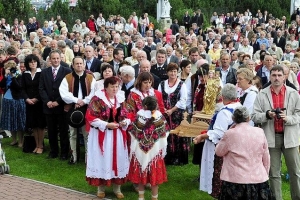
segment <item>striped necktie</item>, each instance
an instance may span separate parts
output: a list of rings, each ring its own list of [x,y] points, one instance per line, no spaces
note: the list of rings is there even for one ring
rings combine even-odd
[[[58,69],[54,68],[53,67],[52,73],[54,81],[55,80],[57,75],[56,70]]]

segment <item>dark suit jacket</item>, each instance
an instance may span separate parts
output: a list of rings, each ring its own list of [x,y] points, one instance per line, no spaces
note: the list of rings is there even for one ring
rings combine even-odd
[[[13,99],[18,100],[18,99],[22,99],[24,98],[22,92],[22,76],[21,74],[17,76],[12,78],[11,80],[12,80],[11,84],[10,84],[9,88],[5,88],[6,89],[10,89],[11,91],[11,92]],[[4,83],[6,87],[6,83],[7,79],[5,76],[2,83]]]
[[[171,23],[170,29],[172,29],[172,35],[176,35],[179,31],[179,25],[177,23],[173,23],[172,25]]]
[[[251,42],[250,41],[250,46],[254,47],[253,48],[253,53],[254,55],[256,51],[260,50],[260,47],[258,42],[253,43]]]
[[[278,38],[276,38],[278,37],[274,38],[274,40],[273,40],[276,45],[276,46],[281,48],[283,52],[285,51],[286,39],[284,37],[280,37],[280,38],[278,43]]]
[[[270,19],[269,14],[266,15],[263,15],[264,23],[268,23],[269,21],[269,17]],[[265,20],[265,18],[266,18],[266,19]]]
[[[128,53],[127,57],[133,56],[131,54],[132,47],[132,43],[131,42],[127,44],[128,45],[123,44],[124,48],[123,47],[124,53],[124,58],[126,58],[125,52],[125,48],[127,48],[127,55]]]
[[[137,64],[131,67],[133,67],[135,71],[135,77],[136,79],[138,75],[140,70],[140,66],[141,65]]]
[[[263,66],[259,68],[256,75],[260,77],[261,78],[261,82],[264,87],[265,83],[266,85],[268,81],[267,77],[262,77],[262,70]]]
[[[151,61],[151,55],[150,57],[151,48],[150,48],[146,46],[143,47],[145,48],[141,49],[146,52],[147,58],[147,60]]]
[[[45,60],[46,60],[49,55],[51,51],[51,47],[45,47],[45,48],[42,55],[44,61]]]
[[[101,66],[102,62],[96,58],[94,58],[90,68],[89,70],[92,72],[97,72],[102,73],[100,72],[101,70]],[[88,69],[87,63],[86,65],[86,69]]]
[[[111,45],[115,48],[119,48],[123,50],[124,52],[124,45],[120,43],[118,44],[114,43]]]
[[[237,81],[236,78],[236,74],[237,70],[231,67],[230,68],[226,77],[226,83],[230,83],[234,85],[236,85]],[[220,70],[221,70],[221,67],[219,67],[215,69],[217,70],[215,71],[220,71],[220,76],[222,79],[222,74]]]
[[[157,76],[155,74],[151,73],[153,77],[154,81],[153,87],[156,91],[157,90],[160,83],[161,83],[161,79]]]
[[[70,66],[66,63],[62,61],[61,60],[60,65],[64,67],[70,68],[72,66]],[[72,67],[72,69],[73,69],[73,68]]]
[[[177,64],[178,66],[179,64],[179,60],[176,56],[172,55],[171,56],[169,64],[170,63],[172,62]],[[167,65],[168,64],[167,61],[167,59],[165,63]]]
[[[266,23],[265,22],[264,17],[260,18],[258,18],[258,24]]]
[[[167,65],[165,64],[164,63],[163,67],[159,68],[158,69],[157,64],[156,64],[151,67],[151,71],[150,72],[154,74],[160,78],[162,80],[160,81],[166,80],[168,79],[167,70],[166,72]]]
[[[40,78],[39,91],[43,104],[43,110],[44,114],[63,114],[64,112],[64,104],[65,104],[60,95],[59,91],[59,87],[62,81],[67,74],[71,73],[71,69],[69,68],[64,67],[60,66],[59,71],[58,69],[57,75],[55,80],[53,80],[52,69],[52,67],[49,67],[43,70],[42,70]],[[57,107],[53,108],[48,108],[47,103],[50,101],[55,101],[59,104]]]
[[[214,41],[214,40],[213,38],[211,44],[208,38],[206,41],[207,44],[206,51],[208,54],[210,43],[211,45]]]
[[[190,19],[190,25],[194,24],[192,23],[197,23],[198,21],[198,15],[193,15]]]
[[[203,14],[201,12],[199,16],[199,14],[197,14],[198,19],[197,22],[198,27],[202,27],[202,26],[204,22]]]
[[[233,20],[231,17],[225,17],[224,22],[226,24],[231,24]]]
[[[188,14],[187,16],[185,15],[184,14],[183,21],[184,26],[189,26],[190,24],[190,17]]]
[[[22,82],[23,96],[25,100],[28,98],[35,98],[39,100],[39,101],[41,100],[39,92],[39,84],[41,72],[37,72],[34,77],[34,79],[33,80],[30,73],[23,73],[22,76]]]
[[[115,69],[114,62],[114,60],[109,61],[111,62],[107,62],[112,66],[113,66],[114,70]],[[114,72],[117,74],[119,74],[120,69],[120,65],[118,69],[117,70],[117,71]]]
[[[125,99],[127,99],[128,95],[129,97],[130,91],[133,87],[134,89],[134,84],[129,88],[127,89],[124,83],[123,84],[121,90],[125,92]]]

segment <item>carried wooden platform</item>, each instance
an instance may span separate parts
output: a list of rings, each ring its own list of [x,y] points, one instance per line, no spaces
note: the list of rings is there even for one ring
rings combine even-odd
[[[197,113],[192,116],[192,123],[189,123],[187,120],[188,113],[186,111],[184,114],[184,118],[179,126],[175,128],[176,129],[170,131],[171,134],[176,134],[181,137],[195,137],[200,134],[201,131],[207,130],[209,126],[210,120],[212,117],[212,115],[201,114],[200,112]]]

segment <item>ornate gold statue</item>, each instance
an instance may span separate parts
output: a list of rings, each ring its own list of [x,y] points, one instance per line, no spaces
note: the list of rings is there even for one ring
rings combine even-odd
[[[206,85],[204,93],[204,105],[202,111],[202,113],[206,114],[211,115],[215,112],[216,101],[219,93],[220,91],[221,84],[220,83],[220,78],[216,74],[215,69],[215,65],[210,65],[209,70],[208,76],[206,81]]]

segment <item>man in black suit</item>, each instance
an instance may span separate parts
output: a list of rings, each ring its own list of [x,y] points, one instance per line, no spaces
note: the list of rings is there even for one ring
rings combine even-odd
[[[84,51],[85,57],[86,69],[92,72],[98,72],[100,73],[101,64],[102,62],[96,58],[94,56],[94,51],[93,47],[89,46],[87,46]]]
[[[127,65],[123,65],[120,69],[120,73],[122,81],[123,82],[121,90],[125,92],[125,97],[127,100],[127,98],[129,94],[131,89],[134,88],[135,78],[135,72],[132,66]]]
[[[68,127],[65,115],[64,108],[64,102],[61,97],[59,91],[59,87],[62,81],[67,74],[71,73],[71,68],[62,67],[60,64],[61,58],[61,54],[59,50],[52,50],[49,55],[50,61],[52,66],[45,69],[41,72],[39,91],[43,104],[43,111],[46,116],[47,125],[48,129],[48,133],[50,148],[49,158],[54,158],[58,157],[59,152],[58,139],[58,131],[57,127],[59,127],[60,143],[60,159],[64,160],[68,159],[69,146],[68,133]]]
[[[50,52],[53,50],[58,49],[57,40],[52,40],[50,43],[50,47],[45,47],[45,48],[42,55],[44,61],[45,60],[46,62],[47,56],[48,58]]]
[[[225,83],[230,83],[234,85],[236,85],[237,82],[236,75],[237,70],[231,67],[230,66],[231,61],[230,56],[228,53],[223,53],[220,58],[221,62],[221,66],[217,68],[216,67],[216,71],[220,71],[220,77],[222,81],[223,85],[227,84]]]
[[[184,16],[183,19],[183,23],[185,27],[186,30],[189,30],[190,26],[190,17],[188,11],[186,11]]]
[[[179,59],[174,55],[173,54],[173,48],[171,46],[167,46],[166,50],[167,54],[167,58],[165,63],[167,66],[170,62],[177,63],[175,64],[179,65]]]
[[[215,39],[214,40],[215,35],[213,31],[209,31],[208,34],[208,39],[206,41],[207,44],[206,49],[207,54],[208,53],[210,45],[213,44],[213,43]]]
[[[135,72],[135,78],[137,77],[140,72],[140,64],[143,60],[147,60],[147,56],[145,51],[141,50],[139,50],[137,54],[137,59],[139,63],[135,65],[131,66],[134,68]]]
[[[170,28],[172,31],[172,35],[176,35],[179,31],[179,28],[178,21],[179,20],[175,19],[170,27]]]
[[[159,85],[161,81],[161,79],[157,76],[149,71],[151,70],[151,63],[147,60],[145,59],[141,61],[140,64],[140,73],[143,72],[150,72],[154,79],[153,88],[157,90]]]
[[[165,64],[166,60],[167,53],[166,52],[164,49],[159,49],[158,51],[157,49],[156,58],[157,64],[153,65],[151,68],[150,72],[154,74],[159,77],[162,81],[168,79],[167,70],[166,72],[167,65]]]
[[[190,19],[190,25],[194,23],[197,23],[198,21],[198,17],[196,12],[194,10],[193,15]]]
[[[268,22],[270,17],[269,16],[268,11],[264,11],[263,18],[264,18],[264,22],[267,23]]]
[[[276,45],[276,46],[281,48],[284,53],[285,51],[286,40],[283,36],[282,38],[282,32],[279,28],[277,31],[277,36],[278,37],[274,38],[274,42]]]
[[[131,54],[132,46],[132,42],[130,41],[130,37],[127,35],[125,35],[124,38],[124,44],[123,42],[124,49],[123,47],[124,53],[124,58],[126,58],[132,56]]]
[[[228,14],[227,12],[224,20],[224,23],[227,25],[231,25],[232,23],[232,17],[231,19],[230,14],[228,11]]]
[[[108,63],[111,64],[114,68],[115,73],[118,74],[119,70],[119,65],[124,59],[124,54],[123,49],[119,48],[115,48],[113,51],[113,60]]]
[[[197,14],[198,19],[197,22],[198,27],[202,28],[204,21],[204,19],[203,14],[202,14],[200,9],[198,9]]]
[[[143,40],[142,39],[138,39],[135,44],[136,45],[134,46],[140,50],[142,50],[146,52],[147,56],[147,60],[151,61],[151,55],[150,57],[151,48],[147,46],[145,46],[145,44]]]
[[[121,38],[119,34],[115,34],[113,38],[113,41],[112,46],[115,48],[122,48],[120,49],[124,50],[124,45],[120,43]]]

